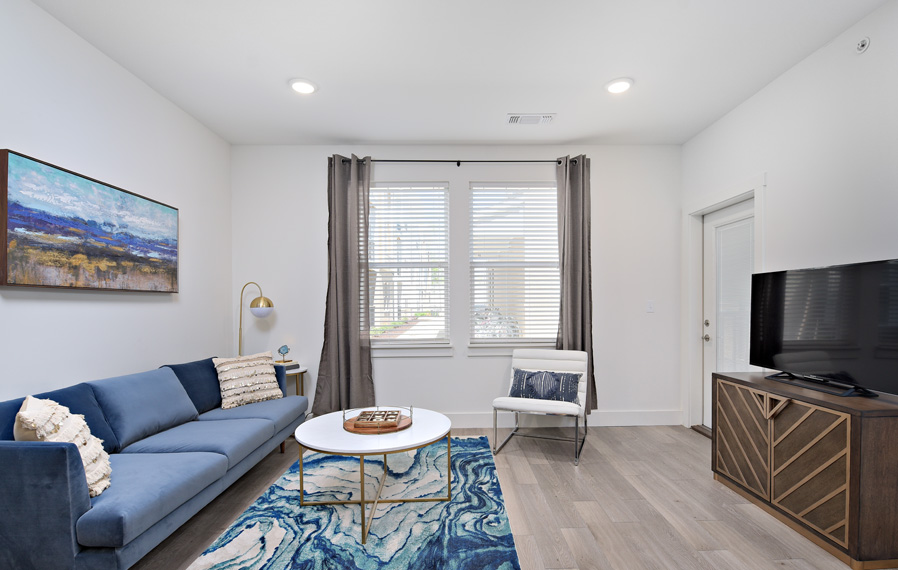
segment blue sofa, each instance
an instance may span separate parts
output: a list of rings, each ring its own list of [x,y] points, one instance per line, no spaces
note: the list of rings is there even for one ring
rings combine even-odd
[[[0,402],[0,568],[30,569],[128,569],[284,441],[304,419],[309,400],[302,396],[287,396],[284,367],[276,366],[277,380],[285,397],[222,410],[218,378],[211,358],[130,375],[83,383],[34,396],[55,400],[77,414],[83,414],[92,434],[101,439],[111,461],[111,486],[100,495],[90,499],[81,458],[74,443],[14,442],[13,429],[15,418],[24,398]]]

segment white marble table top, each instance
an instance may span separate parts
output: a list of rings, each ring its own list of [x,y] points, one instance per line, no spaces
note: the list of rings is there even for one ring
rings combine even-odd
[[[289,369],[284,372],[287,376],[291,375],[295,375],[309,371],[306,366],[301,365],[297,368]],[[281,366],[286,366],[283,364],[276,361],[273,364]]]
[[[414,407],[411,427],[401,431],[383,434],[357,434],[346,431],[343,427],[343,413],[338,411],[310,419],[299,425],[295,431],[295,438],[302,446],[315,450],[329,453],[347,455],[362,455],[394,452],[412,449],[435,442],[447,436],[451,428],[451,422],[447,416],[434,411]],[[346,418],[355,417],[362,410],[355,410],[346,412]],[[384,406],[379,406],[380,410],[401,409],[407,415],[407,409]]]

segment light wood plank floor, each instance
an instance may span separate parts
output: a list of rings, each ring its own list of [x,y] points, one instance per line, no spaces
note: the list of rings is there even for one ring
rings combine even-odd
[[[677,426],[591,428],[578,467],[572,466],[573,444],[514,437],[496,457],[497,469],[523,570],[569,570],[602,569],[625,570],[674,569],[722,570],[847,570],[847,566],[714,480],[710,468],[710,440],[691,430]],[[133,568],[175,570],[185,568],[250,504],[297,459],[298,446],[291,438],[285,454],[274,452],[142,560]],[[454,429],[453,436],[491,435],[491,429]],[[509,432],[500,430],[500,438]]]

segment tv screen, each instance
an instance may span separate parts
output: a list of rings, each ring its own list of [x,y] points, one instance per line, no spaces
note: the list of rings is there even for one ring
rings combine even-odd
[[[898,394],[898,259],[847,265],[754,274],[752,278],[751,307],[750,364],[784,372],[777,378],[814,383],[804,386],[845,395],[865,395],[861,389]]]

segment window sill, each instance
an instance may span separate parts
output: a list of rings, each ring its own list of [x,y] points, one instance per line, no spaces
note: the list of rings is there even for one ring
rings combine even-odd
[[[453,357],[455,353],[454,349],[449,343],[385,343],[383,344],[372,345],[372,358],[412,358],[435,357]]]
[[[455,350],[453,346],[447,343],[385,343],[372,346],[372,358],[417,358],[440,357],[450,358],[455,356]],[[495,343],[485,343],[467,344],[466,357],[498,357],[511,356],[513,351],[519,348],[542,349],[554,349],[556,345],[552,342],[499,342]]]
[[[520,348],[545,349],[555,349],[555,342],[498,342],[496,343],[484,343],[468,344],[467,349],[467,356],[472,357],[482,357],[511,356],[513,351]]]

